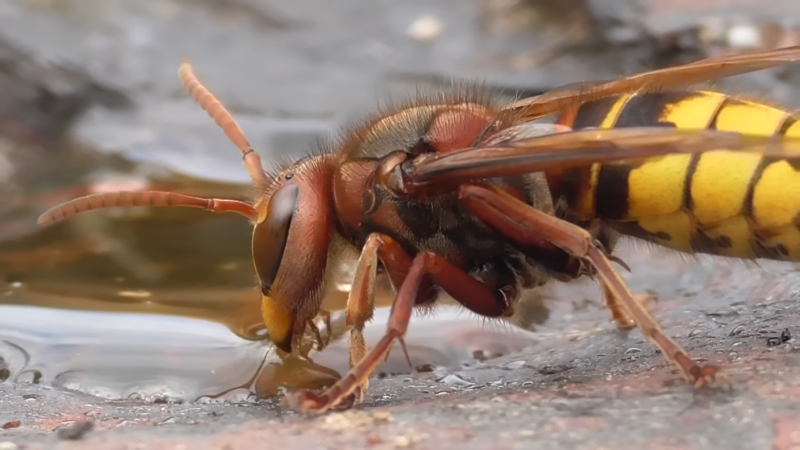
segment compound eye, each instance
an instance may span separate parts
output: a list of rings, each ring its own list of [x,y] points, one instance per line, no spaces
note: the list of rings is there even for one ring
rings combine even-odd
[[[287,244],[292,218],[297,206],[299,195],[299,187],[294,184],[288,184],[278,189],[271,197],[268,203],[266,216],[254,228],[252,243],[252,251],[256,272],[262,285],[263,294],[268,295],[277,276],[281,261]]]

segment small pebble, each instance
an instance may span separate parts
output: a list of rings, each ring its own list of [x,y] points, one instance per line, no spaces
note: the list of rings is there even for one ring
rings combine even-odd
[[[418,443],[419,439],[415,437],[397,436],[394,441],[395,447],[400,448],[408,448],[414,446]]]
[[[786,342],[792,339],[792,335],[788,329],[788,327],[781,332],[780,336],[773,336],[767,338],[767,345],[771,347],[773,346],[777,346]]]
[[[22,423],[18,420],[14,420],[16,421],[11,421],[6,423],[2,425],[2,429],[6,430],[11,429],[18,428],[21,424]]]
[[[93,422],[87,421],[76,421],[71,424],[56,430],[56,433],[59,439],[66,440],[78,440],[85,436],[88,432],[92,430],[94,426]]]
[[[19,447],[15,444],[12,442],[4,441],[6,442],[0,442],[0,450],[17,450]]]
[[[416,367],[415,370],[419,373],[428,373],[432,372],[436,369],[433,365],[429,364],[423,364],[421,365]]]
[[[437,38],[441,34],[442,28],[442,23],[435,17],[430,15],[426,15],[415,20],[407,30],[408,35],[414,39],[421,42],[429,42]]]
[[[390,422],[394,420],[394,418],[392,414],[388,412],[384,412],[378,411],[373,414],[373,417],[375,421],[379,423],[384,422]]]
[[[509,369],[519,369],[525,366],[526,362],[527,361],[521,360],[517,361],[516,361],[508,363],[502,366],[503,367]]]
[[[437,380],[438,382],[449,385],[454,386],[471,386],[475,384],[469,381],[468,381],[457,375],[453,374],[449,374],[449,375]]]
[[[745,329],[746,328],[742,325],[740,325],[735,328],[729,333],[729,336],[737,336],[741,334]]]

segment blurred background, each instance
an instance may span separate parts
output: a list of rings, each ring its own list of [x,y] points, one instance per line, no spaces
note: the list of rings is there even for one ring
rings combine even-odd
[[[74,197],[107,190],[160,189],[206,196],[250,200],[249,178],[234,147],[182,89],[176,72],[181,61],[189,57],[199,77],[233,113],[266,163],[302,155],[349,120],[364,117],[385,100],[464,79],[481,80],[500,96],[533,95],[566,83],[617,76],[716,55],[800,44],[800,4],[795,0],[712,0],[437,0],[0,0],[0,381],[40,383],[73,389],[109,398],[137,397],[160,402],[216,398],[244,400],[292,385],[321,386],[337,378],[347,365],[346,339],[314,358],[317,364],[281,360],[264,338],[250,257],[250,228],[243,218],[191,210],[134,208],[85,214],[42,230],[35,220],[46,208]],[[537,337],[532,333],[490,325],[446,309],[434,319],[414,320],[409,340],[417,371],[479,363],[490,356],[514,351]],[[745,92],[792,109],[800,105],[800,71],[795,67],[750,74],[718,83],[720,90]],[[587,290],[553,288],[567,302],[531,305],[529,329],[560,331],[579,324],[552,309],[572,310],[587,302],[600,308],[599,295],[590,283]],[[344,267],[340,295],[327,299],[330,310],[342,309],[349,281]],[[382,371],[389,373],[408,371],[401,354],[396,351]],[[384,330],[385,311],[378,314],[368,334],[373,341]],[[664,270],[665,281],[676,274],[673,268]]]

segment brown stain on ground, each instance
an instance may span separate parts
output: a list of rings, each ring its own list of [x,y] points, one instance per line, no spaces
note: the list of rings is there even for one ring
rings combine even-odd
[[[800,450],[800,416],[794,416],[792,417],[780,417],[776,419],[775,427],[776,437],[774,449],[777,450]]]

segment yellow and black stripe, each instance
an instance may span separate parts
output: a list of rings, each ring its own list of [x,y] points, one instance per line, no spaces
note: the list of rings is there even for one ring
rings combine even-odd
[[[630,164],[596,165],[574,170],[547,173],[553,197],[567,205],[579,222],[600,219],[620,232],[681,251],[747,258],[762,258],[800,261],[800,167],[783,160],[763,157],[755,154],[720,150],[696,155],[674,155],[643,160]],[[585,103],[562,115],[558,122],[576,129],[588,127],[610,128],[648,126],[665,126],[690,129],[714,129],[770,136],[800,137],[800,121],[788,112],[764,104],[736,99],[720,93],[699,91],[681,91],[616,96]]]

